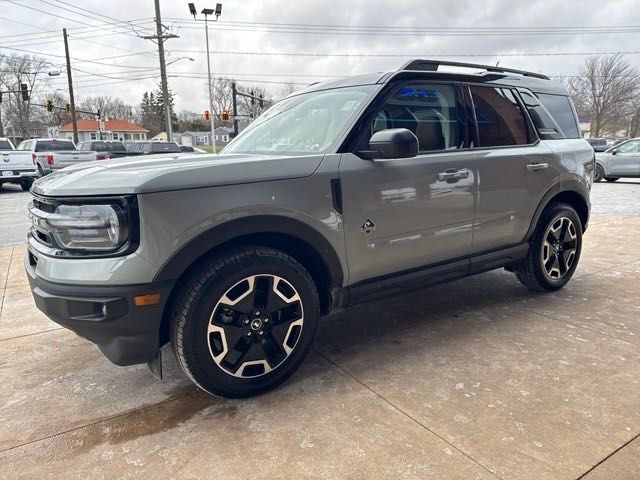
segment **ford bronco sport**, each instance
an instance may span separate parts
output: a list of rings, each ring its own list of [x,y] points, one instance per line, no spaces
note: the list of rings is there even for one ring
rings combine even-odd
[[[527,288],[549,292],[565,286],[577,268],[590,209],[589,195],[594,169],[594,151],[580,134],[573,106],[563,86],[540,74],[495,67],[415,59],[392,73],[364,75],[309,87],[278,102],[235,138],[220,155],[165,155],[132,160],[127,158],[70,167],[35,182],[30,213],[32,221],[25,264],[36,305],[53,320],[93,342],[117,365],[148,363],[153,372],[161,376],[161,346],[170,343],[184,372],[205,391],[230,398],[259,394],[281,383],[298,368],[310,348],[321,315],[389,295],[501,267],[513,272]]]

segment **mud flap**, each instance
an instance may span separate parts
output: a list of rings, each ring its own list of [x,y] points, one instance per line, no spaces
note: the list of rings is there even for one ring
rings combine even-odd
[[[156,357],[154,359],[147,363],[147,365],[150,371],[157,380],[161,381],[163,380],[162,357],[162,350],[158,348]]]

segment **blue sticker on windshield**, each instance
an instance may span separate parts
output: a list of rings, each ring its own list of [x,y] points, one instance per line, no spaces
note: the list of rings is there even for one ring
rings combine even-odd
[[[433,99],[437,99],[441,97],[441,93],[437,90],[430,89],[423,87],[418,87],[404,86],[399,89],[395,97],[409,97],[418,98]]]

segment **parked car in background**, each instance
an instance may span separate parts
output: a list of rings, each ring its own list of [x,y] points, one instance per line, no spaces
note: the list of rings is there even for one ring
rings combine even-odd
[[[78,151],[73,141],[66,139],[44,138],[25,140],[18,145],[17,150],[31,152],[32,156],[32,160],[35,164],[40,176],[45,176],[56,170],[79,163],[105,159],[93,151]]]
[[[363,75],[310,86],[274,104],[217,155],[161,155],[145,160],[145,169],[126,158],[72,169],[34,182],[25,266],[37,307],[53,320],[98,344],[105,355],[118,365],[147,363],[158,376],[161,372],[161,347],[170,341],[182,370],[201,388],[220,396],[243,397],[259,394],[285,381],[300,365],[312,346],[320,316],[384,297],[502,267],[513,273],[526,287],[539,292],[560,290],[572,277],[580,259],[583,233],[588,226],[595,152],[582,137],[567,88],[541,74],[498,67],[415,59],[396,71]],[[467,67],[465,72],[440,71],[440,66]]]
[[[181,150],[177,143],[173,142],[157,141],[139,141],[135,142],[126,142],[125,145],[129,156],[138,155],[151,155],[169,153],[181,153]]]
[[[107,140],[97,140],[95,141],[87,141],[79,143],[77,147],[78,151],[93,151],[97,152],[99,156],[104,157],[101,159],[118,158],[128,156],[126,148],[123,142]]]
[[[627,140],[612,147],[604,152],[596,154],[596,168],[594,176],[594,181],[599,182],[603,180],[610,182],[614,182],[623,177],[632,178],[636,178],[640,177],[640,138],[636,138]]]
[[[29,190],[34,180],[38,175],[37,168],[30,152],[20,151],[15,150],[14,146],[8,138],[0,138],[0,189],[3,183],[10,183],[19,184],[24,191]]]
[[[606,139],[602,138],[586,138],[587,142],[591,145],[595,152],[603,152],[609,148],[609,145]]]
[[[179,145],[181,152],[186,153],[207,153],[206,151],[199,148],[188,145]]]

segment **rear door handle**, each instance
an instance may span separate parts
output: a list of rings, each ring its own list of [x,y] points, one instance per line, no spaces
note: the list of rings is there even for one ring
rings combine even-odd
[[[445,171],[438,173],[438,180],[443,181],[455,179],[463,179],[469,177],[469,170],[465,169],[458,170],[456,169],[449,169]]]
[[[526,166],[526,167],[529,172],[533,172],[549,168],[549,164],[547,163],[531,163]]]

